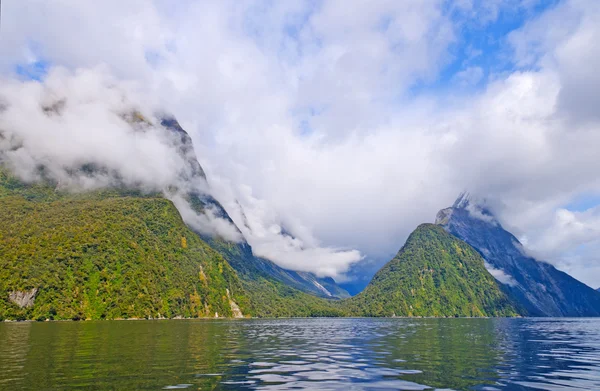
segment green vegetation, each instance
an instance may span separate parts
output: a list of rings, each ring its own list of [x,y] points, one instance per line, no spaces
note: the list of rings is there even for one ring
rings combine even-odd
[[[501,290],[495,280],[485,268],[483,259],[471,246],[449,234],[441,227],[431,224],[422,224],[409,237],[406,243],[393,260],[380,270],[362,293],[348,300],[345,304],[349,313],[362,316],[514,316],[519,313]]]
[[[0,170],[0,319],[92,319],[186,317],[232,316],[231,300],[238,304],[244,315],[259,317],[378,316],[513,316],[517,312],[485,268],[483,260],[475,250],[435,225],[422,225],[413,232],[397,256],[378,272],[366,290],[356,297],[344,300],[328,300],[305,293],[274,278],[273,273],[283,273],[271,262],[254,256],[247,244],[236,244],[213,238],[202,238],[187,227],[172,203],[156,194],[144,194],[135,190],[116,189],[75,194],[57,190],[56,184],[27,184]],[[17,305],[9,296],[26,295],[35,289],[35,298],[31,306]]]
[[[0,318],[13,319],[111,319],[116,318],[197,317],[232,316],[230,299],[237,303],[245,315],[249,304],[237,275],[222,256],[212,249],[185,225],[173,204],[166,199],[153,197],[130,197],[118,192],[89,193],[82,195],[57,192],[50,186],[25,184],[0,171],[0,207],[2,211],[0,229]],[[38,288],[33,306],[22,308],[8,299],[11,292],[26,292]]]

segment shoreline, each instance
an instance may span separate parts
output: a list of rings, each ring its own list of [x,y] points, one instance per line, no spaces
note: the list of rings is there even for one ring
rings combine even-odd
[[[36,320],[32,319],[18,320],[8,319],[0,320],[0,323],[40,323],[63,322],[94,322],[127,321],[180,321],[187,320],[210,321],[225,321],[264,320],[270,320],[321,319],[414,319],[504,319],[522,319],[526,318],[539,319],[551,319],[554,317],[531,317],[525,316],[503,317],[446,317],[424,316],[401,316],[379,317],[364,317],[358,316],[336,317],[328,317],[325,316],[321,317],[246,317],[242,318],[228,317],[208,317],[186,318],[182,317],[166,318],[126,318],[104,319],[86,319],[76,320],[70,319]],[[559,319],[599,319],[592,317],[579,317],[569,318],[565,317]]]

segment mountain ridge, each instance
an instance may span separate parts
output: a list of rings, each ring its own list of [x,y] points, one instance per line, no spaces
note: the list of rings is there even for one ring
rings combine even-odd
[[[546,262],[539,261],[526,253],[522,245],[514,235],[504,229],[489,209],[472,201],[462,193],[452,207],[440,210],[436,217],[436,224],[440,226],[453,235],[469,244],[481,254],[511,297],[525,308],[528,314],[534,316],[600,316],[600,294],[596,291]]]
[[[7,173],[3,158],[25,146],[15,136],[0,129],[0,200],[5,215],[0,232],[4,278],[1,286],[0,317],[18,318],[45,317],[90,319],[123,317],[200,316],[271,316],[511,316],[523,314],[538,316],[600,316],[600,294],[550,265],[528,256],[516,238],[502,227],[491,211],[465,192],[449,207],[438,212],[435,224],[422,224],[413,231],[395,257],[378,271],[362,293],[350,299],[348,293],[331,278],[319,278],[312,273],[287,270],[267,259],[255,256],[250,245],[220,202],[211,195],[206,175],[198,161],[191,138],[173,116],[164,116],[149,120],[136,111],[124,114],[113,113],[130,126],[133,133],[156,132],[169,151],[175,150],[185,163],[171,171],[167,181],[151,182],[154,186],[145,187],[140,179],[123,177],[120,166],[103,165],[107,161],[78,159],[67,166],[53,166],[54,172],[46,167],[43,159],[35,165],[34,182],[26,183]],[[128,275],[126,290],[118,293],[127,303],[119,303],[109,296],[122,286],[121,260],[145,284],[139,285]],[[229,228],[225,233],[212,225],[216,219]],[[90,246],[99,238],[103,241],[102,252]],[[170,271],[178,261],[182,266],[179,272]],[[87,209],[96,215],[78,217]],[[60,115],[60,105],[49,114]],[[84,185],[99,180],[91,190]],[[154,283],[166,273],[168,277],[160,283]],[[81,193],[69,186],[82,186]],[[77,292],[69,299],[68,290]],[[143,243],[136,243],[136,232]],[[57,312],[56,305],[67,312]]]

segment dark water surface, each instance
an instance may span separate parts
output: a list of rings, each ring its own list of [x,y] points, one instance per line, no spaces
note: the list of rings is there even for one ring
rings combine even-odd
[[[292,389],[369,390],[389,389],[410,390],[436,389],[475,390],[600,390],[600,320],[592,319],[298,319],[280,320],[203,321],[199,320],[72,322],[36,323],[0,323],[0,390],[53,390],[76,389],[96,390],[225,389],[287,390]]]

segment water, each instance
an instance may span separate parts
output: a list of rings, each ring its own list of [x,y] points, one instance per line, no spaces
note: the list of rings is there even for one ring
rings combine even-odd
[[[283,390],[297,389],[364,390],[396,389],[403,390],[443,389],[462,390],[600,390],[600,320],[588,319],[298,319],[294,320],[265,320],[217,321],[195,320],[25,323],[0,323],[0,390],[54,390],[75,389],[98,390],[159,390],[163,389],[216,390],[244,389]]]

